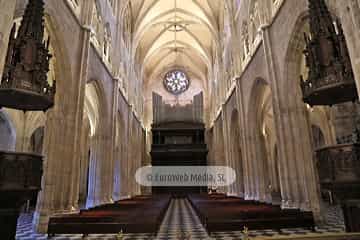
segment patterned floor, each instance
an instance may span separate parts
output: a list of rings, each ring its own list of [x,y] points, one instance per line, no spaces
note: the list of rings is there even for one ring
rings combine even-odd
[[[221,232],[213,233],[209,237],[194,210],[186,199],[175,199],[172,200],[156,237],[146,234],[126,234],[124,237],[125,240],[144,240],[148,239],[155,240],[186,240],[190,239],[195,240],[201,240],[242,239],[242,232]],[[341,210],[339,207],[327,206],[326,225],[317,227],[316,232],[321,233],[338,232],[342,232],[344,228]],[[41,240],[48,239],[46,235],[37,234],[32,231],[32,214],[23,214],[19,219],[16,240]],[[301,234],[309,234],[311,230],[301,229],[283,229],[279,232],[273,230],[249,231],[249,237],[264,236],[288,235],[289,236]],[[84,239],[93,240],[116,240],[116,235],[112,234],[93,234],[83,238],[82,235],[76,234],[78,235],[59,235],[50,239],[57,240],[79,240]]]

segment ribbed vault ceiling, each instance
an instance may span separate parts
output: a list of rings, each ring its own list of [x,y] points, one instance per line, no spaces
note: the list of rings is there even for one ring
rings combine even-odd
[[[212,66],[212,61],[217,42],[218,34],[218,22],[220,11],[223,7],[223,0],[130,0],[134,26],[133,45],[133,52],[144,69],[145,77],[145,81],[160,75],[172,68],[180,67],[195,75],[200,79],[205,80],[208,71]]]

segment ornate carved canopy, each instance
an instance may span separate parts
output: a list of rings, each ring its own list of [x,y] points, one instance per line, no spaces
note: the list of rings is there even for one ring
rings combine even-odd
[[[309,70],[309,76],[306,81],[301,76],[301,86],[303,94],[303,101],[311,106],[316,105],[331,105],[356,100],[357,96],[357,92],[349,56],[342,28],[339,22],[334,22],[324,0],[309,0],[310,26],[310,37],[305,34],[306,48],[304,52],[306,59],[306,63]]]
[[[49,38],[45,43],[44,39],[44,4],[42,0],[29,0],[21,24],[19,28],[17,37],[15,39],[16,26],[14,25],[11,31],[9,43],[4,70],[0,87],[0,106],[27,111],[28,110],[34,111],[41,110],[45,111],[54,105],[55,81],[51,87],[47,80],[47,74],[49,70],[49,63],[51,56],[49,53]]]

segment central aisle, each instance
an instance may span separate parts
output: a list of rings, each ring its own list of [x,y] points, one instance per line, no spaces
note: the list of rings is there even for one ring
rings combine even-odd
[[[242,239],[242,235],[241,231],[233,232],[218,232],[212,234],[212,238],[208,237],[207,233],[191,205],[187,199],[183,198],[181,199],[172,199],[161,225],[158,233],[155,238],[150,234],[125,234],[124,240],[184,240],[189,239],[193,240],[226,239]],[[16,240],[47,240],[48,238],[46,234],[38,234],[34,232],[32,221],[33,214],[22,214],[19,219]],[[332,209],[329,208],[328,217],[328,225],[317,227],[316,233],[344,233],[343,219],[338,219],[339,214]],[[80,234],[60,234],[50,240],[115,240],[116,234],[91,234],[85,238]],[[301,229],[283,229],[280,235],[285,236],[295,235],[299,236],[308,235],[314,233],[309,230]],[[253,237],[260,236],[271,236],[278,235],[279,232],[272,230],[256,230],[254,231],[249,231],[249,236]],[[188,234],[191,238],[184,237]]]
[[[172,200],[164,218],[157,236],[157,239],[161,240],[168,239],[166,240],[177,239],[209,239],[208,235],[191,205],[187,199],[183,198],[178,198]],[[187,235],[191,238],[186,238]]]

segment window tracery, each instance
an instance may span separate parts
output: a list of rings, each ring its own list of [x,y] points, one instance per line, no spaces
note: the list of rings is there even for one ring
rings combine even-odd
[[[92,17],[92,31],[93,29],[92,36],[92,40],[96,47],[102,46],[101,45],[101,41],[100,41],[102,33],[102,24],[103,26],[101,15],[100,15],[97,7],[95,3],[94,5]]]
[[[75,15],[78,17],[80,16],[80,12],[81,10],[80,6],[82,2],[82,0],[65,0],[67,4]]]
[[[260,13],[259,5],[258,1],[255,1],[252,9],[250,13],[250,18],[249,16],[250,21],[250,25],[251,29],[250,28],[251,43],[254,43],[258,33],[258,30],[261,24]]]
[[[110,56],[111,44],[111,40],[110,29],[109,31],[108,27],[105,27],[104,41],[103,48],[103,52],[105,60],[109,63],[110,63]]]
[[[172,70],[165,75],[164,82],[165,89],[169,92],[175,95],[181,94],[187,90],[189,86],[189,80],[185,72],[184,72],[180,70]]]
[[[250,51],[249,50],[249,38],[248,29],[248,25],[247,21],[243,21],[242,25],[241,38],[243,39],[241,39],[243,43],[244,53],[244,58],[248,55]]]
[[[284,0],[272,0],[272,16],[275,16],[278,11]]]
[[[113,14],[115,14],[116,10],[116,1],[114,0],[107,0],[111,8]]]
[[[91,41],[100,56],[103,60],[108,66],[110,71],[112,70],[111,61],[111,50],[112,46],[111,31],[110,27],[108,23],[104,23],[103,19],[96,4],[94,4],[94,6],[92,16],[92,28]]]
[[[79,0],[68,0],[68,1],[71,5],[71,6],[75,8],[79,7]]]
[[[131,41],[132,23],[131,25],[132,18],[131,13],[131,8],[130,3],[129,3],[124,11],[123,22],[123,29],[122,34],[123,32],[123,38],[125,45],[126,48],[129,49],[130,49]]]

